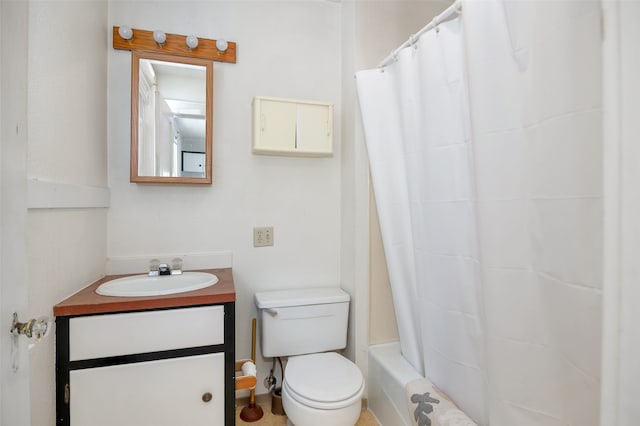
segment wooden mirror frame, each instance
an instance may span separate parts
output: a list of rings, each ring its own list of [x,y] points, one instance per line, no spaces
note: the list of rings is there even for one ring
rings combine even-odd
[[[130,182],[139,183],[198,184],[212,184],[213,140],[213,62],[209,60],[168,54],[133,50],[132,54],[131,75],[131,128],[130,157]],[[139,115],[139,76],[141,59],[146,59],[187,64],[206,67],[206,92],[205,157],[205,177],[196,177],[141,176],[139,176],[139,148],[138,137]]]

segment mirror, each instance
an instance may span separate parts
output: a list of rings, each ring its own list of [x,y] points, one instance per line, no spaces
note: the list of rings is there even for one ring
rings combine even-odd
[[[212,180],[212,120],[213,98],[213,61],[150,52],[132,51],[131,114],[131,182],[148,183],[173,183],[210,184]]]

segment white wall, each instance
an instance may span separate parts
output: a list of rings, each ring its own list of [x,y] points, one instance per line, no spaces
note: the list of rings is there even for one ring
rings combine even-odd
[[[394,306],[392,302],[392,295],[385,255],[377,210],[375,203],[374,195],[372,193],[371,198],[371,207],[370,234],[371,242],[370,253],[371,259],[370,272],[371,276],[370,283],[371,290],[370,303],[370,328],[368,336],[370,345],[385,343],[399,340],[399,335]]]
[[[343,114],[341,131],[343,143],[342,147],[341,206],[342,211],[341,218],[342,233],[341,238],[341,276],[342,286],[352,295],[352,300],[349,320],[348,345],[345,355],[356,362],[365,376],[365,384],[368,372],[367,359],[367,341],[369,305],[368,297],[369,293],[368,250],[369,243],[367,226],[368,210],[368,201],[366,196],[368,189],[368,171],[363,146],[358,144],[356,119],[357,115],[354,78],[355,70],[356,23],[357,19],[355,2],[344,2],[342,6],[342,85],[341,89]]]
[[[28,153],[26,178],[30,180],[26,218],[26,256],[28,280],[28,317],[51,315],[53,305],[88,284],[104,275],[106,254],[106,209],[96,207],[93,195],[104,198],[107,183],[106,142],[107,1],[78,2],[74,1],[41,2],[31,0],[28,4]],[[29,351],[31,414],[31,424],[40,426],[55,425],[54,333],[33,347]],[[57,208],[63,192],[70,195],[69,202],[62,208]]]
[[[640,151],[638,144],[640,103],[640,83],[637,77],[640,72],[640,62],[637,52],[637,43],[640,33],[637,23],[640,18],[640,2],[613,1],[603,2],[604,18],[603,46],[604,130],[605,250],[604,269],[602,380],[600,425],[630,426],[636,425],[640,416],[640,407],[637,403],[640,393],[638,358],[640,357],[640,315],[637,308],[640,295],[638,284],[638,258],[640,254],[640,206],[638,194]]]
[[[0,327],[3,331],[0,338],[0,425],[18,425],[29,424],[29,395],[28,378],[29,371],[26,340],[20,339],[17,359],[19,367],[15,372],[13,366],[11,337],[8,332],[11,326],[12,312],[17,312],[22,320],[26,314],[27,298],[25,244],[24,237],[25,231],[26,187],[24,179],[26,167],[27,117],[26,95],[27,91],[27,34],[28,8],[26,2],[9,2],[1,1],[0,6],[0,159],[0,254]]]
[[[236,358],[250,356],[251,319],[256,315],[252,296],[257,291],[282,288],[327,285],[340,285],[341,191],[341,99],[341,3],[320,1],[306,2],[274,1],[156,2],[151,9],[146,2],[116,1],[109,3],[109,26],[126,25],[142,29],[161,28],[168,33],[189,34],[210,38],[225,38],[238,44],[237,64],[214,63],[214,121],[213,184],[208,186],[146,185],[129,183],[129,116],[130,52],[109,49],[109,180],[112,196],[108,217],[108,255],[111,260],[126,258],[231,251],[237,295],[236,314]],[[330,158],[294,158],[252,155],[251,150],[252,98],[258,95],[326,101],[334,104],[334,156]],[[273,226],[275,246],[264,248],[252,248],[252,230],[253,226]],[[261,379],[267,374],[272,363],[258,355],[258,393],[264,392]]]
[[[637,43],[640,36],[638,21],[640,17],[640,2],[620,2],[620,44],[621,70],[620,78],[621,98],[620,122],[621,126],[621,206],[621,245],[620,260],[621,264],[620,313],[620,339],[619,402],[619,426],[629,426],[636,425],[640,416],[640,407],[637,402],[640,395],[640,384],[637,379],[640,375],[638,363],[640,356],[640,314],[637,309],[640,298],[638,258],[640,254],[640,203],[638,193],[640,150],[638,144],[638,136],[640,132],[640,82],[637,77],[640,73],[640,60]]]
[[[104,186],[106,182],[105,106],[106,86],[106,1],[77,2],[73,1],[59,1],[53,2],[31,1],[29,9],[29,134],[28,159],[29,177],[64,183],[81,184],[91,186]]]

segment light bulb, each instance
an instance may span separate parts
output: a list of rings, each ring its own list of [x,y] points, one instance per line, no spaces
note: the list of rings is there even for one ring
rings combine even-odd
[[[127,26],[120,26],[118,30],[118,35],[119,33],[120,37],[126,40],[131,40],[133,37],[133,32],[131,28]]]
[[[186,42],[187,46],[191,49],[195,49],[198,45],[199,41],[197,37],[193,35],[190,35],[186,37]]]
[[[228,47],[228,43],[226,40],[222,39],[218,39],[217,41],[216,39],[216,48],[217,48],[219,52],[224,52],[226,51]]]
[[[166,41],[166,35],[163,31],[159,30],[155,30],[153,33],[153,38],[159,45],[163,45]]]

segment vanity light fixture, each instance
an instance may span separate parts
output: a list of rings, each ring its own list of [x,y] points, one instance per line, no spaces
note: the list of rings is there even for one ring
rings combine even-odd
[[[228,42],[224,39],[220,39],[216,40],[216,47],[219,52],[225,52],[228,48]]]
[[[129,40],[133,39],[133,31],[130,27],[126,26],[120,26],[118,30],[118,34],[125,40]]]
[[[183,35],[166,33],[161,30],[152,31],[127,27],[113,26],[113,48],[118,50],[141,51],[156,52],[194,58],[205,59],[220,62],[236,63],[236,52],[237,46],[235,42],[222,39],[216,40],[198,36],[191,34],[187,36]]]
[[[153,38],[161,47],[166,41],[166,35],[163,31],[159,30],[155,30],[153,33]]]
[[[193,35],[188,35],[186,38],[186,43],[189,48],[189,49],[193,50],[194,49],[198,46],[199,41],[197,37]]]

